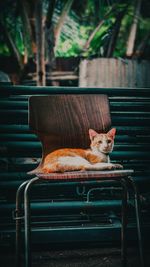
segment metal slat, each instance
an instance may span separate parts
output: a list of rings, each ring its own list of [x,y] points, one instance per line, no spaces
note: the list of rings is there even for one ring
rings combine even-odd
[[[137,100],[136,102],[132,101],[131,102],[123,101],[113,102],[115,101],[110,101],[110,107],[111,111],[124,111],[137,112],[135,111],[149,112],[150,110],[150,103],[149,105],[150,100],[149,99],[146,103],[146,101],[140,102],[140,99],[137,103]]]
[[[150,90],[146,88],[98,88],[88,87],[90,88],[84,87],[54,87],[46,86],[48,87],[32,86],[23,86],[17,85],[19,86],[6,86],[0,87],[0,95],[36,95],[41,94],[39,95],[52,94],[96,94],[94,93],[102,94],[106,94],[110,96],[131,96],[136,97],[140,96],[145,97],[150,97]]]
[[[28,122],[28,111],[26,110],[0,110],[0,123],[3,124],[27,124]]]
[[[2,141],[4,142],[0,142],[0,149],[2,154],[1,155],[5,154],[7,155],[11,154],[11,153],[15,155],[15,153],[22,152],[27,153],[27,155],[30,155],[32,152],[34,156],[37,153],[41,153],[42,146],[40,142],[38,141]],[[122,143],[124,144],[115,144],[115,146],[114,151],[110,154],[112,154],[115,152],[123,152],[128,151],[129,153],[132,151],[142,152],[146,151],[150,149],[150,144],[126,144]]]
[[[150,139],[150,135],[137,136],[119,135],[118,136],[118,132],[115,138],[115,144],[120,144],[118,143],[125,144],[146,144],[148,143]],[[37,142],[39,141],[36,135],[30,133],[26,134],[22,133],[0,133],[0,141],[37,141]]]
[[[14,101],[12,98],[11,100],[7,99],[8,100],[0,100],[0,110],[4,110],[2,109],[8,110],[12,109],[15,110],[13,109],[17,110],[15,109],[27,110],[28,108],[28,101],[24,101],[18,102],[20,101]]]
[[[1,124],[0,129],[0,133],[29,133],[30,131],[29,127],[28,125],[18,124],[14,123],[16,124]]]
[[[23,133],[19,134],[15,133],[17,134],[13,133],[9,133],[1,134],[0,132],[0,141],[39,141],[36,135],[32,134],[28,133],[30,134],[25,134]]]
[[[150,131],[150,125],[140,126],[131,126],[133,125],[128,126],[124,125],[125,126],[118,126],[114,124],[112,126],[117,128],[117,134],[127,134],[132,136],[141,135],[149,135]],[[0,131],[0,133],[22,133],[26,134],[31,133],[31,132],[28,125],[18,124],[14,123],[16,124],[11,124],[5,125],[7,124],[1,124]]]
[[[87,203],[86,201],[74,201],[52,202],[48,201],[40,203],[41,202],[35,203],[31,203],[32,210],[32,214],[38,214],[42,213],[43,214],[47,214],[47,212],[50,212],[52,216],[52,212],[55,211],[57,212],[57,210],[61,211],[61,210],[65,212],[66,210],[71,211],[76,210],[80,211],[80,210],[84,209],[84,211],[87,211],[91,209],[96,209],[94,210],[100,209],[102,212],[102,210],[117,209],[121,207],[121,201],[119,200],[108,200],[100,201],[96,200],[98,201],[91,201]],[[1,204],[0,207],[0,213],[5,215],[8,214],[14,210],[15,210],[15,204]]]
[[[150,118],[148,117],[141,117],[143,116],[139,117],[141,116],[137,117],[134,117],[122,116],[118,114],[118,116],[114,115],[113,117],[112,115],[112,125],[115,126],[113,125],[120,126],[131,126],[129,125],[136,126],[144,126],[146,129],[146,126],[150,125]]]
[[[137,103],[137,98],[135,103],[133,100],[129,102],[125,101],[121,101],[120,97],[119,99],[116,103],[114,100],[110,100],[110,106],[112,111],[140,111],[150,111],[150,109],[149,100],[141,102],[140,103],[140,99]],[[11,109],[15,109],[27,110],[28,108],[28,99],[25,100],[27,101],[22,100],[22,98],[21,98],[17,100],[12,98],[13,99],[7,100],[9,99],[4,100],[0,100],[0,109],[6,109],[6,110]]]
[[[125,112],[127,113],[113,113],[112,116],[112,125],[128,125],[141,126],[150,125],[150,119],[149,114],[148,112],[146,116],[141,113],[137,113],[133,114],[134,113]],[[27,124],[28,122],[28,111],[24,110],[0,110],[0,123],[3,124]]]
[[[54,246],[56,244],[58,244],[58,240],[59,240],[59,244],[62,243],[64,247],[64,244],[68,244],[70,247],[70,243],[75,242],[76,245],[79,246],[82,244],[86,244],[86,245],[92,242],[96,242],[96,244],[102,244],[106,243],[110,245],[111,241],[114,245],[114,242],[120,242],[120,234],[121,224],[117,221],[113,220],[112,224],[108,225],[98,225],[93,228],[93,227],[94,226],[90,227],[91,226],[84,228],[82,224],[81,227],[71,227],[59,228],[55,229],[48,227],[34,228],[34,230],[32,230],[32,240],[33,244],[46,244]],[[7,230],[3,230],[1,234],[1,241],[8,246],[12,245],[13,247],[14,245],[15,234],[15,230],[11,228],[11,229]],[[134,226],[133,224],[128,226],[128,230],[127,237],[128,240],[136,241],[137,239],[137,231],[135,225]],[[144,240],[149,240],[149,228],[148,226],[144,226],[142,231]]]

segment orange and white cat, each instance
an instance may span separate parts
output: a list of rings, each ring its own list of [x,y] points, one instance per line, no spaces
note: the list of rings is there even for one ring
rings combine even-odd
[[[95,130],[89,129],[89,135],[91,142],[90,149],[66,148],[56,150],[48,154],[45,158],[41,167],[37,168],[37,172],[43,173],[50,173],[59,172],[74,171],[93,170],[95,171],[100,170],[104,170],[123,169],[122,165],[110,163],[109,153],[113,150],[115,134],[116,134],[116,129],[114,128],[106,133],[97,133]],[[36,172],[36,171],[30,172],[31,174]]]

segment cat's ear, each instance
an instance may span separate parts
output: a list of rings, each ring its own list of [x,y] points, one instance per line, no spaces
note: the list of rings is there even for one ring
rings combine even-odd
[[[89,134],[91,142],[97,134],[98,134],[95,130],[91,129],[89,129]]]
[[[114,139],[115,137],[116,132],[116,128],[112,128],[107,134],[109,136]]]

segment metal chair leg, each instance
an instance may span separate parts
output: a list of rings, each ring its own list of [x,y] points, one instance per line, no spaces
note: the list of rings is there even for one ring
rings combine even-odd
[[[21,221],[24,217],[21,216],[21,199],[22,193],[26,185],[29,181],[26,181],[22,183],[19,187],[16,194],[16,208],[14,218],[15,216],[16,224],[16,267],[20,267],[21,265]]]
[[[30,191],[32,185],[39,180],[41,180],[37,177],[34,177],[36,178],[31,179],[27,184],[24,191],[24,220],[25,238],[25,267],[31,267],[31,230],[30,213],[30,199],[29,195]]]
[[[145,265],[143,253],[143,244],[142,240],[141,225],[141,215],[140,200],[139,193],[137,187],[133,178],[131,177],[129,177],[129,180],[131,184],[134,191],[134,199],[135,205],[136,221],[137,226],[138,242],[140,258],[140,263],[141,267],[144,267]]]
[[[122,267],[126,267],[127,265],[127,241],[126,237],[127,235],[126,231],[127,227],[127,193],[128,193],[127,189],[127,185],[125,180],[123,179],[122,178],[121,183],[123,188],[122,203],[122,219],[121,236],[121,253]]]
[[[31,234],[30,215],[30,205],[29,194],[32,184],[39,180],[39,178],[37,177],[35,177],[27,184],[24,193],[24,211],[25,217],[24,215],[25,225],[25,267],[31,267],[31,250],[30,245],[31,247]],[[127,251],[126,236],[127,218],[126,214],[127,210],[127,187],[126,182],[123,178],[121,181],[123,189],[122,206],[122,221],[121,240],[122,246],[121,250],[122,266],[122,267],[126,267],[127,265]]]
[[[31,267],[31,251],[30,247],[31,241],[31,235],[30,214],[30,200],[29,195],[32,184],[33,184],[39,180],[41,180],[37,177],[25,182],[18,188],[16,196],[16,267],[20,267],[20,262],[21,234],[21,219],[24,217],[20,217],[21,207],[21,193],[24,188],[25,188],[24,193],[24,211],[25,243],[25,267]],[[138,238],[140,257],[141,267],[144,267],[143,249],[142,244],[142,240],[140,224],[140,213],[139,196],[137,188],[134,181],[133,181],[132,177],[128,177],[127,179],[121,179],[122,187],[123,187],[122,208],[122,222],[121,239],[122,247],[121,251],[122,261],[122,266],[125,267],[127,266],[127,247],[126,236],[127,218],[126,213],[127,215],[127,181],[130,181],[134,191],[135,208],[136,216],[137,229],[138,233]]]

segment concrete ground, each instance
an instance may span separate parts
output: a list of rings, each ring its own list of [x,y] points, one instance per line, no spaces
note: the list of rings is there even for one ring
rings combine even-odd
[[[50,251],[50,249],[46,249],[45,251],[38,249],[38,251],[34,251],[32,257],[32,266],[35,267],[121,267],[120,249],[116,248],[82,248],[78,249],[74,248],[72,249],[59,249]],[[11,267],[15,266],[15,258],[14,254],[10,251],[0,251],[0,267]],[[137,249],[130,248],[128,251],[128,262],[127,267],[140,267],[139,257],[138,256],[139,254]],[[150,267],[150,257],[148,249],[145,252],[145,260],[146,264],[145,267]],[[24,267],[24,263],[23,265],[19,267]]]

